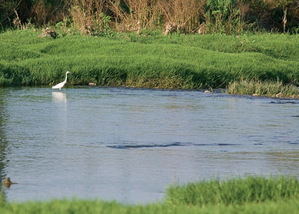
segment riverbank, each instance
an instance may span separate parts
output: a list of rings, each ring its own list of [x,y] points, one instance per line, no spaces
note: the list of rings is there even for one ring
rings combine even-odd
[[[20,30],[8,31],[0,34],[0,86],[50,86],[63,80],[66,69],[71,71],[68,84],[73,85],[86,85],[91,82],[101,86],[117,86],[176,89],[192,89],[225,88],[232,82],[241,80],[274,81],[280,81],[284,84],[299,85],[299,45],[299,35],[275,34],[265,34],[230,36],[221,34],[205,35],[184,35],[176,34],[165,36],[158,32],[150,32],[139,35],[134,33],[126,34],[115,34],[108,37],[96,37],[77,35],[59,35],[58,39],[46,38],[40,38],[41,30],[33,29],[29,30]]]
[[[113,202],[92,201],[80,200],[56,200],[47,202],[8,203],[1,201],[0,212],[4,214],[49,213],[105,213],[145,213],[214,213],[293,213],[297,213],[299,206],[299,182],[297,179],[284,177],[274,178],[249,177],[244,179],[234,179],[222,182],[216,181],[217,180],[189,184],[185,186],[174,186],[169,188],[166,195],[166,199],[162,202],[154,204],[141,206],[142,205],[124,205]]]

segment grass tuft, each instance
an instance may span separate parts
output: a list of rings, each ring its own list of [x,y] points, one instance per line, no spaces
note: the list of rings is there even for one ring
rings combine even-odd
[[[231,83],[228,87],[227,92],[230,94],[248,95],[261,96],[275,97],[282,98],[299,98],[299,88],[293,85],[289,84],[286,85],[281,82],[277,81],[278,82],[272,82],[250,81],[246,81],[242,80],[244,81],[235,82]]]
[[[276,201],[294,198],[299,199],[299,181],[295,178],[288,178],[284,177],[276,178],[250,177],[244,179],[234,179],[226,181],[221,181],[217,180],[195,183],[188,184],[184,186],[172,186],[167,191],[166,202],[176,205],[195,205],[200,206],[224,204],[225,205],[232,205],[248,203],[259,203],[267,201]]]

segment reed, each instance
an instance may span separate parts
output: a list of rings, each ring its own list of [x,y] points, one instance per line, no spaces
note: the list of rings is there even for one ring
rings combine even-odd
[[[122,32],[137,32],[138,34],[144,29],[152,29],[158,25],[159,25],[160,12],[157,8],[157,2],[160,0],[129,0],[117,1],[111,1],[110,7],[111,11],[113,11],[115,19],[115,30]]]
[[[192,33],[197,32],[200,25],[200,18],[204,16],[205,11],[204,7],[206,3],[206,0],[172,0],[162,1],[158,1],[158,6],[161,11],[165,25],[165,35],[171,32],[186,33]]]
[[[108,4],[107,0],[72,0],[72,2],[70,12],[74,26],[77,29],[83,34],[90,35],[100,35],[110,30],[110,17],[106,15],[106,11],[108,8]]]
[[[266,30],[270,32],[298,33],[298,21],[299,17],[298,8],[298,0],[292,0],[217,0],[1,0],[0,9],[0,30],[12,27],[19,28],[20,24],[25,25],[29,23],[37,26],[54,25],[66,19],[73,20],[75,25],[84,33],[89,33],[89,30],[85,28],[90,25],[92,29],[97,29],[97,23],[101,23],[102,17],[110,16],[111,20],[111,25],[117,32],[130,31],[140,32],[145,29],[160,29],[164,26],[170,26],[180,32],[187,33],[193,33],[200,29],[200,33],[213,33],[211,32],[234,34],[249,30],[253,32]],[[104,10],[100,9],[104,5]]]
[[[26,0],[28,1],[20,0],[18,2],[20,6],[19,10],[19,15],[23,17],[27,15],[31,16],[26,20],[22,20],[23,24],[27,24],[34,23],[36,26],[51,25],[55,24],[61,20],[65,17],[69,15],[68,12],[69,2],[71,1],[63,0],[38,0],[34,1]],[[18,8],[17,6],[16,9]]]

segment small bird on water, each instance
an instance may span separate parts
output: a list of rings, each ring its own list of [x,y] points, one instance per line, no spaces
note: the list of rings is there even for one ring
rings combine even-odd
[[[4,178],[2,181],[2,183],[4,186],[9,188],[12,184],[18,184],[16,183],[11,181],[10,177],[6,177],[8,178]]]

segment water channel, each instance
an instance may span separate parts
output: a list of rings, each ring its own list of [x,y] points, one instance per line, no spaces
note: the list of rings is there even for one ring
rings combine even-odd
[[[123,203],[144,204],[163,200],[165,189],[170,185],[210,179],[224,179],[255,175],[267,176],[276,175],[289,175],[299,177],[299,100],[281,100],[277,99],[233,96],[222,94],[207,94],[197,91],[178,91],[116,88],[68,88],[57,92],[47,88],[0,88],[0,178],[8,177],[18,183],[8,188],[1,187],[8,201],[46,200],[61,198],[72,198],[114,200]]]

